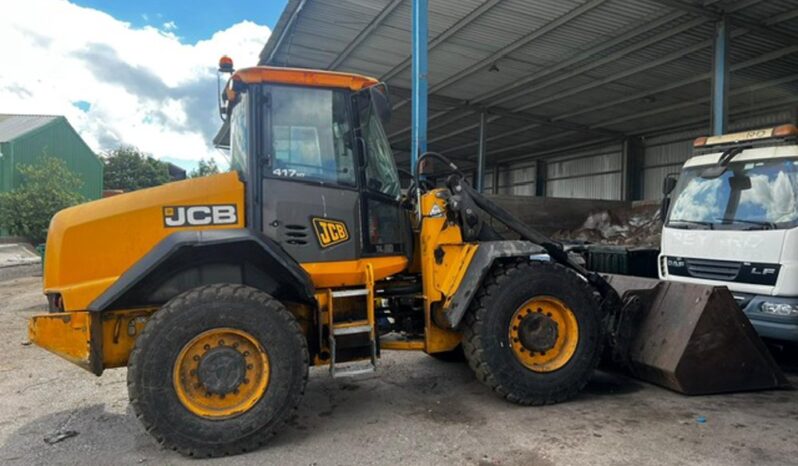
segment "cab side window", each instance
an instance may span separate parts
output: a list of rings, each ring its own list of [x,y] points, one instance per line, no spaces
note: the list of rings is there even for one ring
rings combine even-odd
[[[356,175],[354,153],[352,146],[352,131],[345,93],[331,90],[319,89],[297,88],[274,86],[272,93],[272,136],[274,157],[271,168],[271,174],[278,177],[293,178],[325,182],[349,186],[356,186]]]

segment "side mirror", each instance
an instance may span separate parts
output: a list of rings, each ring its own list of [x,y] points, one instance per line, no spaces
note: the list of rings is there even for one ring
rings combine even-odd
[[[678,178],[678,175],[672,173],[667,175],[663,180],[662,190],[663,198],[661,202],[660,213],[660,220],[664,223],[666,220],[671,201],[670,194],[672,193],[676,186]]]
[[[672,174],[668,174],[663,180],[662,190],[662,194],[666,197],[670,195],[674,190],[677,183],[677,177]]]
[[[662,199],[661,204],[660,211],[659,213],[661,222],[664,224],[667,218],[669,208],[670,207],[671,199],[671,198],[667,196]]]
[[[700,173],[700,177],[704,179],[715,179],[719,177],[725,173],[727,169],[727,167],[723,165],[717,165],[705,169]]]
[[[374,109],[384,126],[390,122],[392,110],[387,85],[384,83],[380,83],[369,88],[370,96]]]
[[[733,176],[729,178],[729,183],[732,191],[741,191],[748,190],[752,188],[752,183],[750,177],[743,175],[738,176]]]

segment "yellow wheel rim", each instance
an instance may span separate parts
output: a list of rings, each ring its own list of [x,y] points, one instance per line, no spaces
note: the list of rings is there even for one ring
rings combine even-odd
[[[532,371],[542,373],[555,371],[561,368],[569,362],[575,353],[579,338],[579,331],[576,317],[571,309],[559,299],[548,296],[539,296],[529,300],[520,306],[514,313],[510,321],[508,337],[513,353],[519,362]]]
[[[260,400],[268,387],[270,371],[268,355],[255,338],[247,332],[231,328],[215,328],[199,334],[184,346],[176,359],[173,371],[173,384],[177,395],[184,407],[197,416],[213,419],[230,418],[246,412]]]

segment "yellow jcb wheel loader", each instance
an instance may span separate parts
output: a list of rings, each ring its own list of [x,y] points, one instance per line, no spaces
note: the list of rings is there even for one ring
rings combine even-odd
[[[413,183],[404,194],[383,125],[391,112],[386,88],[374,79],[352,74],[256,66],[233,73],[223,93],[225,122],[218,141],[229,140],[233,172],[168,184],[68,208],[53,217],[47,243],[43,284],[50,311],[30,319],[30,340],[98,375],[108,368],[127,366],[130,403],[149,433],[165,446],[194,457],[233,454],[258,448],[281,426],[302,399],[310,366],[327,366],[334,377],[375,371],[382,350],[416,350],[447,359],[461,351],[480,380],[505,399],[523,405],[540,405],[564,401],[579,393],[599,361],[604,343],[629,340],[620,329],[626,301],[640,307],[650,289],[623,300],[603,278],[572,262],[561,248],[473,190],[451,162],[436,154],[425,154],[413,170]],[[451,173],[444,187],[435,188],[419,172],[419,165],[432,160]],[[498,234],[484,219],[502,222],[512,240]]]

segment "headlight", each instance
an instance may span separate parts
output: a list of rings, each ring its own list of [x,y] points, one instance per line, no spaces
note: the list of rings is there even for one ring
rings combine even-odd
[[[767,302],[763,302],[760,307],[761,311],[768,314],[779,316],[787,317],[798,316],[798,304],[777,303]]]

